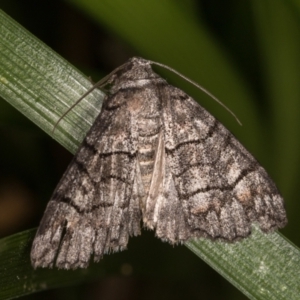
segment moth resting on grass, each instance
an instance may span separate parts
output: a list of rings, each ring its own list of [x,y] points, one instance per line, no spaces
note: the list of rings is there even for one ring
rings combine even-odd
[[[88,266],[91,256],[96,261],[100,260],[104,254],[124,250],[127,246],[129,237],[139,235],[141,231],[141,222],[145,228],[154,230],[157,237],[172,244],[181,243],[193,238],[204,237],[214,240],[233,241],[250,236],[252,223],[256,222],[265,233],[284,227],[287,221],[283,200],[274,184],[265,171],[251,155],[224,126],[182,90],[170,85],[152,70],[151,64],[163,65],[140,58],[133,57],[101,81],[101,86],[110,85],[109,93],[104,100],[102,110],[88,133],[50,199],[32,246],[31,259],[33,267],[51,267],[55,264],[58,268],[73,269]]]

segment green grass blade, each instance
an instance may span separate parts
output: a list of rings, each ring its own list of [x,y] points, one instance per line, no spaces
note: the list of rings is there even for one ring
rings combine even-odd
[[[278,233],[268,234],[262,233],[259,229],[255,228],[250,238],[234,244],[227,244],[220,242],[213,242],[206,240],[193,241],[185,244],[188,248],[205,261],[230,282],[251,299],[262,299],[266,300],[271,299],[281,300],[286,299],[299,299],[300,291],[300,252],[298,248],[279,234]]]
[[[89,80],[71,65],[52,50],[37,39],[6,15],[4,12],[0,11],[0,97],[4,98],[12,105],[25,115],[46,132],[52,134],[53,127],[56,122],[71,105],[92,85]],[[100,90],[96,90],[87,97],[68,114],[62,121],[55,132],[54,138],[69,150],[74,152],[83,138],[85,133],[99,113],[104,95]]]
[[[0,95],[47,132],[51,132],[53,125],[65,111],[91,84],[74,68],[0,11]],[[203,240],[187,243],[188,247],[207,262],[250,298],[255,299],[297,299],[299,292],[299,286],[300,254],[297,248],[278,234],[266,235],[257,230],[251,238],[239,243],[231,245]],[[29,254],[33,231],[26,231],[10,237],[0,240],[0,299],[9,299],[34,292],[78,282],[82,279],[93,278],[99,275],[93,270],[93,266],[87,270],[71,272],[52,270],[41,270],[35,271],[30,267]],[[55,137],[68,149],[74,153],[80,142],[99,111],[103,94],[99,91],[95,91],[65,117],[55,133]],[[95,268],[101,269],[101,264],[97,264]],[[57,274],[62,274],[63,279]]]
[[[34,293],[38,291],[70,285],[78,284],[85,281],[102,276],[108,271],[100,264],[93,264],[90,268],[73,271],[69,271],[53,269],[42,269],[34,270],[31,265],[29,258],[30,250],[33,239],[35,233],[35,229],[22,232],[0,240],[0,299],[12,299],[20,296]]]

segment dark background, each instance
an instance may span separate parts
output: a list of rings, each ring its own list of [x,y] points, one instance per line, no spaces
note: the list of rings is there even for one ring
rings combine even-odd
[[[298,31],[300,18],[296,9],[288,0],[285,5],[278,0],[271,3],[261,1],[265,7],[261,8],[257,1],[221,0],[203,0],[201,1],[187,1],[187,7],[193,6],[193,16],[199,23],[199,30],[204,30],[223,55],[229,69],[234,71],[251,92],[252,105],[257,109],[259,127],[261,131],[261,141],[258,145],[251,135],[243,136],[242,141],[264,165],[278,186],[286,200],[289,224],[282,232],[296,244],[300,244],[298,215],[299,211],[297,186],[299,175],[299,138],[296,133],[300,127],[298,122],[291,123],[289,119],[289,111],[299,113],[299,103],[300,87],[299,81],[300,67],[297,55],[292,56],[291,46],[298,50],[300,40],[294,40],[295,45],[288,44],[284,47],[286,36],[280,31],[273,30],[274,16],[278,12],[278,23]],[[118,274],[105,276],[98,281],[73,287],[47,291],[25,297],[31,299],[182,299],[186,297],[192,299],[225,299],[247,299],[243,295],[191,252],[183,246],[173,247],[156,239],[151,232],[143,232],[142,236],[131,240]],[[159,37],[159,30],[153,42],[153,48],[142,46],[115,25],[116,21],[93,14],[81,1],[37,0],[2,0],[0,8],[66,59],[96,81],[134,55],[167,63],[169,56],[180,58],[181,49],[174,49],[174,53],[169,53]],[[3,100],[0,101],[0,238],[37,226],[52,192],[73,156]],[[139,10],[147,1],[139,1],[133,6],[129,0],[128,11],[124,9],[124,14],[131,13],[134,22],[138,18]],[[274,107],[273,98],[276,88],[281,89],[283,96]],[[189,46],[184,37],[170,28],[170,36],[178,34],[179,42],[182,38],[182,49]],[[184,66],[170,65],[180,71],[196,68],[197,63]],[[115,255],[122,259],[122,253],[106,256],[106,264],[113,264]],[[240,116],[248,112],[237,111],[222,98],[222,87],[218,97]],[[282,134],[283,129],[290,138],[280,140],[276,137]],[[151,14],[144,22],[155,22],[155,14]],[[212,60],[211,69],[218,75],[218,67]],[[270,28],[257,20],[270,20]],[[272,42],[272,36],[279,46],[267,44]],[[281,77],[283,68],[286,72],[284,82]],[[142,34],[137,21],[137,35]],[[198,69],[197,72],[204,73],[210,71]],[[203,61],[209,58],[208,54],[203,56]],[[239,126],[231,120],[233,128]],[[278,65],[271,65],[273,61],[278,61]],[[170,18],[177,17],[170,12]],[[282,117],[279,112],[282,104]],[[184,5],[174,0],[180,5],[185,9]],[[241,99],[232,99],[237,103]],[[284,5],[284,12],[279,6]],[[228,114],[221,109],[222,114]]]

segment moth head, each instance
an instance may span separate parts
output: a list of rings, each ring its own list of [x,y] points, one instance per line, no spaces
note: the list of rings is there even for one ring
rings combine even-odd
[[[161,78],[151,69],[151,62],[142,58],[136,57],[131,58],[124,64],[112,72],[109,77],[107,81],[108,84],[111,84],[111,89],[109,90],[113,93],[123,88],[135,87],[143,85],[148,80],[152,80],[156,78]]]

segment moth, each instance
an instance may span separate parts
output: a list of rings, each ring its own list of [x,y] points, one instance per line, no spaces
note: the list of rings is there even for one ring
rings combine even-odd
[[[183,91],[169,84],[152,70],[151,65],[156,63],[140,58],[134,57],[102,80],[101,86],[110,86],[109,93],[104,100],[103,107],[100,113],[56,188],[49,202],[35,237],[31,252],[32,267],[56,267],[67,269],[84,268],[88,266],[90,260],[99,261],[104,254],[126,249],[130,236],[138,236],[141,232],[141,226],[155,231],[157,237],[172,244],[182,243],[191,239],[201,237],[228,242],[239,240],[250,235],[252,223],[257,223],[262,231],[268,233],[285,226],[287,222],[283,199],[275,185],[264,169],[227,129],[202,107]]]

